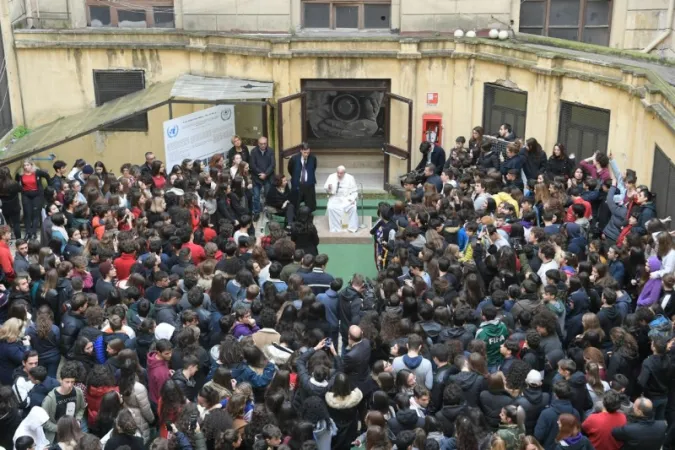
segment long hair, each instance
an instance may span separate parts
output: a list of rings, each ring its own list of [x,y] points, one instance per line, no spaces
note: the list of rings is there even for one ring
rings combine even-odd
[[[37,315],[36,322],[36,329],[38,337],[43,340],[48,339],[53,323],[53,313],[50,307],[46,305],[44,305],[39,308]]]
[[[18,341],[21,335],[23,323],[20,319],[16,318],[9,318],[0,328],[0,341],[5,341],[11,343]]]
[[[558,442],[569,437],[576,436],[580,431],[580,427],[579,420],[572,414],[565,413],[560,415],[558,420],[560,424],[560,428],[555,440]]]
[[[473,423],[467,416],[460,415],[455,422],[455,435],[457,442],[457,450],[477,450],[479,446]]]
[[[172,415],[177,413],[182,409],[186,402],[185,396],[182,390],[175,381],[168,379],[162,387],[160,392],[162,401],[162,410],[160,415],[161,423],[165,423]]]
[[[78,422],[74,417],[70,416],[63,416],[58,420],[57,425],[57,437],[56,441],[59,442],[69,443],[75,441],[73,442],[78,442],[84,435]]]
[[[604,394],[605,390],[600,375],[600,367],[597,363],[593,362],[588,362],[585,367],[586,375],[586,380],[588,384],[592,388],[594,392],[600,396]]]

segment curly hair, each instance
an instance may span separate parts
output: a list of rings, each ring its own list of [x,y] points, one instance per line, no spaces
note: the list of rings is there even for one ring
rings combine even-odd
[[[241,344],[233,335],[227,335],[221,343],[220,345],[219,358],[221,364],[225,366],[229,366],[240,363],[244,360],[243,349]]]
[[[126,408],[121,410],[117,416],[115,423],[116,428],[119,433],[134,436],[138,428],[132,412]]]
[[[44,305],[39,308],[36,319],[36,326],[37,336],[41,339],[45,340],[48,339],[49,335],[54,324],[54,315],[50,307],[46,305]]]
[[[530,365],[526,362],[517,358],[513,362],[509,370],[505,375],[505,379],[507,387],[511,389],[516,389],[520,390],[524,389],[526,384],[525,381],[529,372],[531,369]]]
[[[218,439],[223,430],[233,429],[233,424],[231,416],[223,409],[214,409],[205,416],[201,429],[204,436],[207,441],[212,440],[214,441]]]
[[[111,372],[108,366],[98,364],[94,366],[87,376],[86,381],[87,387],[117,386],[114,375]]]

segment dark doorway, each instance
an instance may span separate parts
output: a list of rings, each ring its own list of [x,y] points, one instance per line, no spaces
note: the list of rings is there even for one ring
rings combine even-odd
[[[658,217],[675,217],[675,163],[656,145],[654,153],[653,168],[651,184],[651,191],[656,195],[655,204]],[[673,226],[673,222],[671,222],[671,229]]]

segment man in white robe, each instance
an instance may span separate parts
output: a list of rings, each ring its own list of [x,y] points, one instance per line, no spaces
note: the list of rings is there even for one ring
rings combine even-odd
[[[344,166],[339,166],[336,173],[331,174],[328,178],[324,186],[329,196],[326,213],[328,217],[330,232],[337,232],[344,231],[342,225],[344,221],[347,225],[347,230],[351,232],[357,232],[359,227],[357,205],[358,190],[357,185],[353,176],[346,174],[346,170]]]

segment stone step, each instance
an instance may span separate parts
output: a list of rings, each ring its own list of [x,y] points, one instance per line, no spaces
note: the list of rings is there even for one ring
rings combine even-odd
[[[372,244],[373,239],[370,234],[370,230],[372,226],[372,217],[368,216],[359,218],[359,223],[362,223],[361,227],[357,232],[353,233],[346,230],[342,232],[331,232],[328,225],[328,218],[325,213],[321,214],[318,210],[313,220],[318,232],[319,238],[321,244]]]

